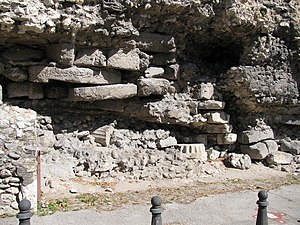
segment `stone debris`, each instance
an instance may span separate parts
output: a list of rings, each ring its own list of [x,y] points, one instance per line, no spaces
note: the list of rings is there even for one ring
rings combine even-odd
[[[242,170],[249,169],[251,166],[251,159],[249,155],[247,154],[243,154],[229,153],[226,158],[226,161],[232,166],[235,168],[241,169]]]
[[[104,126],[99,128],[94,131],[93,131],[91,135],[95,138],[95,142],[99,143],[103,146],[109,146],[110,144],[111,137],[114,131],[114,127],[111,125],[106,125]]]

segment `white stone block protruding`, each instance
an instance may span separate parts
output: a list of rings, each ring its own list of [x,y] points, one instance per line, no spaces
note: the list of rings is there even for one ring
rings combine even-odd
[[[193,158],[200,159],[202,161],[207,161],[207,157],[208,157],[207,153],[205,149],[205,145],[201,143],[196,143],[198,144],[180,144],[176,145],[179,146],[180,150],[180,152],[187,155],[187,158]]]

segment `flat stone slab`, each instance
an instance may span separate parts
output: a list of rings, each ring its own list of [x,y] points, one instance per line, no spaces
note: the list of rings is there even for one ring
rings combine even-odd
[[[114,85],[107,85],[91,87],[81,87],[77,88],[69,89],[69,100],[76,101],[93,101],[109,99],[123,99],[130,98],[137,95],[137,86],[134,84],[116,84]]]
[[[257,130],[251,129],[253,130],[248,130],[241,133],[238,138],[239,143],[246,144],[256,143],[260,141],[270,139],[274,139],[274,134],[272,129],[258,130]]]
[[[138,84],[139,90],[138,92],[139,96],[159,95],[163,95],[167,94],[168,90],[170,86],[170,82],[166,79],[162,78],[141,78],[143,79],[139,79],[137,83]]]
[[[72,67],[63,69],[55,67],[39,66],[33,66],[29,68],[29,80],[33,82],[47,83],[51,80],[55,80],[73,83],[99,84],[113,84],[121,82],[121,74],[119,71],[104,69],[92,70],[94,69],[86,68]]]

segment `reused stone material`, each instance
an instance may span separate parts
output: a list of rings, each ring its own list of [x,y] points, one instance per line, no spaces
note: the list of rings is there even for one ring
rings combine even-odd
[[[110,125],[106,125],[97,129],[92,132],[92,136],[95,138],[95,142],[97,142],[101,144],[103,146],[108,146],[110,145],[111,135],[112,135],[114,131],[114,127]]]
[[[133,97],[137,95],[137,86],[133,84],[115,84],[113,85],[107,85],[91,87],[81,87],[77,88],[69,89],[69,100],[76,101],[96,101],[110,99],[124,99]]]
[[[239,143],[246,144],[256,143],[260,141],[270,139],[274,139],[274,134],[272,129],[258,130],[257,130],[251,129],[253,130],[248,130],[241,133],[238,138]]]
[[[205,150],[205,145],[201,143],[196,143],[198,144],[178,144],[179,147],[181,152],[187,155],[188,158],[193,158],[200,159],[202,161],[207,161],[207,156],[208,158],[207,152]]]
[[[89,84],[113,84],[121,82],[121,75],[119,71],[110,70],[104,69],[98,69],[96,70],[88,68],[71,67],[63,69],[55,67],[34,66],[29,68],[29,80],[33,82],[46,83],[50,80],[54,80],[68,82],[72,83]]]

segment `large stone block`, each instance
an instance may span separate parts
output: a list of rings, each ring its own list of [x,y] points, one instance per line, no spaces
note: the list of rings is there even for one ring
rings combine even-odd
[[[221,101],[213,100],[206,100],[204,101],[200,101],[198,104],[198,109],[201,110],[216,110],[223,109],[225,106],[225,102]]]
[[[166,35],[157,34],[153,33],[140,33],[140,37],[139,35],[136,40],[137,46],[140,49],[144,51],[163,53],[175,52],[176,51],[176,47],[174,37]]]
[[[140,70],[140,58],[137,49],[132,49],[134,50],[127,51],[123,49],[114,49],[109,52],[107,62],[107,66],[112,68],[126,70],[136,71]]]
[[[29,80],[33,82],[37,82],[46,83],[50,80],[55,80],[73,83],[99,84],[112,84],[121,82],[121,73],[118,71],[103,69],[94,70],[89,68],[84,68],[72,67],[63,69],[55,67],[35,66],[29,67]]]
[[[203,116],[206,118],[207,118],[207,123],[214,124],[222,124],[229,123],[230,117],[230,115],[225,113],[226,112],[211,112],[213,113],[208,113]]]
[[[170,82],[168,80],[161,78],[142,78],[137,81],[138,87],[138,95],[140,96],[159,95],[164,95],[168,93],[168,90],[170,86]]]
[[[198,144],[180,144],[176,145],[179,146],[180,150],[180,152],[184,154],[190,159],[198,159],[202,161],[207,161],[208,154],[207,153],[205,149],[205,145],[201,143],[196,143]]]
[[[239,133],[238,140],[238,142],[243,144],[247,144],[256,143],[260,141],[270,139],[274,139],[274,134],[272,129],[270,127],[269,129],[259,130],[250,129],[252,130],[243,131],[240,135]]]
[[[293,155],[289,153],[280,151],[274,153],[269,155],[266,159],[267,163],[270,165],[286,165],[291,164],[291,163],[293,160]]]
[[[169,137],[165,139],[162,139],[158,140],[157,146],[160,148],[165,148],[170,147],[176,145],[177,145],[177,141],[175,137]]]
[[[69,89],[69,99],[73,101],[93,101],[109,99],[123,99],[130,98],[137,95],[137,86],[134,84],[116,84],[114,85],[107,85],[91,87],[81,87],[77,88]]]
[[[76,58],[74,64],[80,66],[94,66],[99,67],[106,66],[106,57],[101,50],[93,48],[91,49],[80,49],[77,53]]]
[[[252,145],[241,145],[240,148],[241,152],[249,155],[251,159],[260,160],[265,158],[269,153],[268,149],[266,144],[262,142],[257,143]]]
[[[51,44],[47,46],[47,57],[48,59],[63,65],[67,65],[69,66],[73,65],[74,60],[75,56],[75,46],[74,44],[66,43],[54,43],[56,44]]]
[[[40,99],[44,98],[44,93],[43,86],[40,84],[31,83],[27,82],[23,82],[25,83],[9,83],[7,86],[7,90],[8,98],[27,97],[30,99]]]

